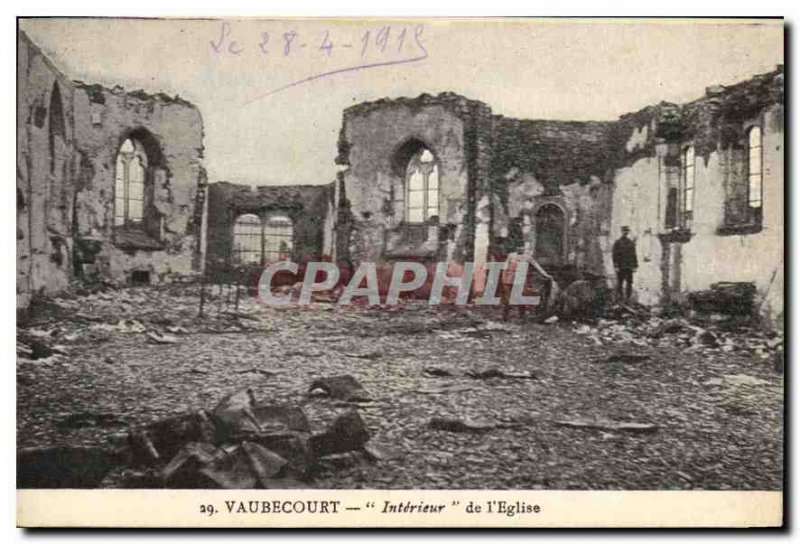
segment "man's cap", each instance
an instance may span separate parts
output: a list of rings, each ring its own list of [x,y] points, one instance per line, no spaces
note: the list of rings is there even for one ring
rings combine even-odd
[[[630,232],[630,227],[626,225],[627,226],[622,226],[621,229],[624,232]]]

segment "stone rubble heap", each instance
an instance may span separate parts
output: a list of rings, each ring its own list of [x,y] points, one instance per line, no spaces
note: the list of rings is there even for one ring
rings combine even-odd
[[[262,403],[257,402],[252,390],[248,388],[228,395],[210,412],[203,410],[177,415],[132,429],[115,445],[91,447],[54,447],[21,449],[17,457],[18,488],[87,488],[106,487],[111,471],[119,475],[116,487],[167,488],[238,489],[304,487],[321,471],[343,468],[357,462],[377,460],[381,455],[366,445],[371,436],[355,406],[336,417],[323,432],[313,433],[306,415],[299,406]],[[341,387],[335,391],[353,399],[355,391],[362,391],[357,397],[364,399],[366,395],[358,382],[348,375],[328,378]],[[318,390],[321,384],[314,382],[312,390]]]

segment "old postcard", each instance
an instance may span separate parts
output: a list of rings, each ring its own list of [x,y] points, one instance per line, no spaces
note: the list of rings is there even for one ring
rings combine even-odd
[[[18,19],[16,156],[17,524],[24,527],[763,527],[783,525],[784,439],[784,22],[780,19],[258,19],[22,18]]]

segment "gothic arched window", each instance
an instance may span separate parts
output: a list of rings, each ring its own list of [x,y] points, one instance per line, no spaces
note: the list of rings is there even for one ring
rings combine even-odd
[[[411,156],[406,168],[406,221],[410,223],[423,223],[434,217],[439,215],[439,168],[435,157],[429,149],[423,147]]]
[[[142,223],[144,216],[145,184],[148,158],[144,148],[139,140],[128,138],[122,144],[117,154],[116,161],[115,188],[115,225],[126,225]]]

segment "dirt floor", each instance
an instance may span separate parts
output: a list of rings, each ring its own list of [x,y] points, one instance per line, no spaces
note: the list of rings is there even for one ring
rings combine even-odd
[[[111,443],[133,426],[192,410],[211,409],[226,394],[250,386],[258,399],[300,405],[318,432],[338,414],[355,405],[371,433],[370,443],[384,450],[383,460],[349,465],[319,476],[308,486],[324,488],[717,489],[780,489],[782,485],[783,379],[761,349],[770,339],[758,332],[718,333],[714,342],[693,343],[698,332],[651,334],[660,322],[630,316],[587,323],[542,323],[514,317],[506,324],[490,311],[436,308],[415,302],[393,309],[345,308],[322,302],[307,308],[267,309],[248,297],[242,300],[237,315],[226,314],[219,298],[208,302],[205,319],[197,319],[197,290],[135,288],[56,300],[43,306],[20,333],[24,341],[17,351],[18,447]],[[309,384],[319,377],[349,374],[362,384],[372,401],[355,403],[308,395]],[[430,427],[433,418],[453,418],[482,431],[458,432]],[[473,378],[466,373],[497,368],[513,377]]]

